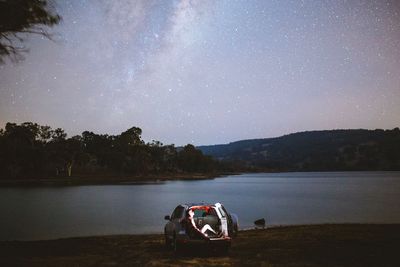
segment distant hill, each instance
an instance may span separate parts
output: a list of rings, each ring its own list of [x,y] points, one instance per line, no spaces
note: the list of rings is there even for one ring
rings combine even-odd
[[[365,130],[361,129],[353,130],[337,130],[311,131],[295,133],[275,138],[245,140],[219,145],[200,146],[196,147],[204,153],[222,161],[236,161],[241,162],[249,168],[261,170],[286,171],[319,171],[362,170],[400,170],[400,131],[398,127],[392,130]]]

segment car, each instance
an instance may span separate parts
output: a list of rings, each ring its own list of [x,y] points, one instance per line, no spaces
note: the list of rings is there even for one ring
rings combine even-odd
[[[168,221],[164,227],[165,243],[168,248],[172,248],[176,252],[193,244],[205,244],[221,248],[227,252],[229,249],[231,244],[232,238],[236,236],[238,231],[238,219],[237,215],[229,213],[221,203],[210,204],[200,203],[193,203],[191,204],[181,204],[176,207],[170,216],[166,215],[164,219]]]

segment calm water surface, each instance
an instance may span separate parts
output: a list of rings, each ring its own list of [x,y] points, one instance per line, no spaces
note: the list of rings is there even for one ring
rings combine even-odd
[[[21,240],[50,239],[64,237],[113,234],[162,233],[164,223],[163,216],[169,214],[177,204],[191,202],[222,202],[228,210],[238,215],[241,229],[251,227],[254,220],[264,217],[271,225],[293,224],[352,222],[357,223],[400,223],[400,172],[345,172],[317,173],[276,173],[246,174],[210,180],[192,181],[173,181],[157,184],[127,185],[78,186],[54,187],[0,188],[0,240]]]

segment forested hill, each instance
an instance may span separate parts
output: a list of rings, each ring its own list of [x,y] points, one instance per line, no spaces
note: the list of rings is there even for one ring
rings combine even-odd
[[[201,146],[198,147],[204,154],[213,156],[214,158],[225,161],[241,161],[250,167],[261,170],[290,171],[318,171],[361,170],[400,170],[400,131],[398,127],[392,130],[365,130],[361,129],[353,130],[334,130],[301,132],[274,138],[244,140],[221,145]]]

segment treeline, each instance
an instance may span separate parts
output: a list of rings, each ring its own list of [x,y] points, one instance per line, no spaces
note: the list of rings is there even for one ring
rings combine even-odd
[[[380,129],[372,130],[366,130],[362,129],[311,131],[295,133],[279,137],[273,138],[246,140],[230,143],[231,144],[198,147],[205,155],[209,155],[222,161],[230,161],[239,160],[256,169],[268,171],[352,171],[369,170],[373,171],[384,170],[400,170],[400,131],[398,127],[390,130],[384,130]]]
[[[143,175],[199,173],[208,173],[226,171],[231,171],[235,168],[232,164],[215,161],[210,156],[206,156],[192,145],[188,144],[182,148],[177,148],[173,145],[164,145],[157,140],[147,144],[141,139],[142,130],[134,126],[118,135],[98,134],[86,131],[81,134],[68,138],[64,130],[59,128],[55,129],[30,122],[26,122],[21,124],[7,123],[4,129],[0,129],[0,164],[1,168],[0,179],[18,179],[87,176],[103,176],[126,177]]]

